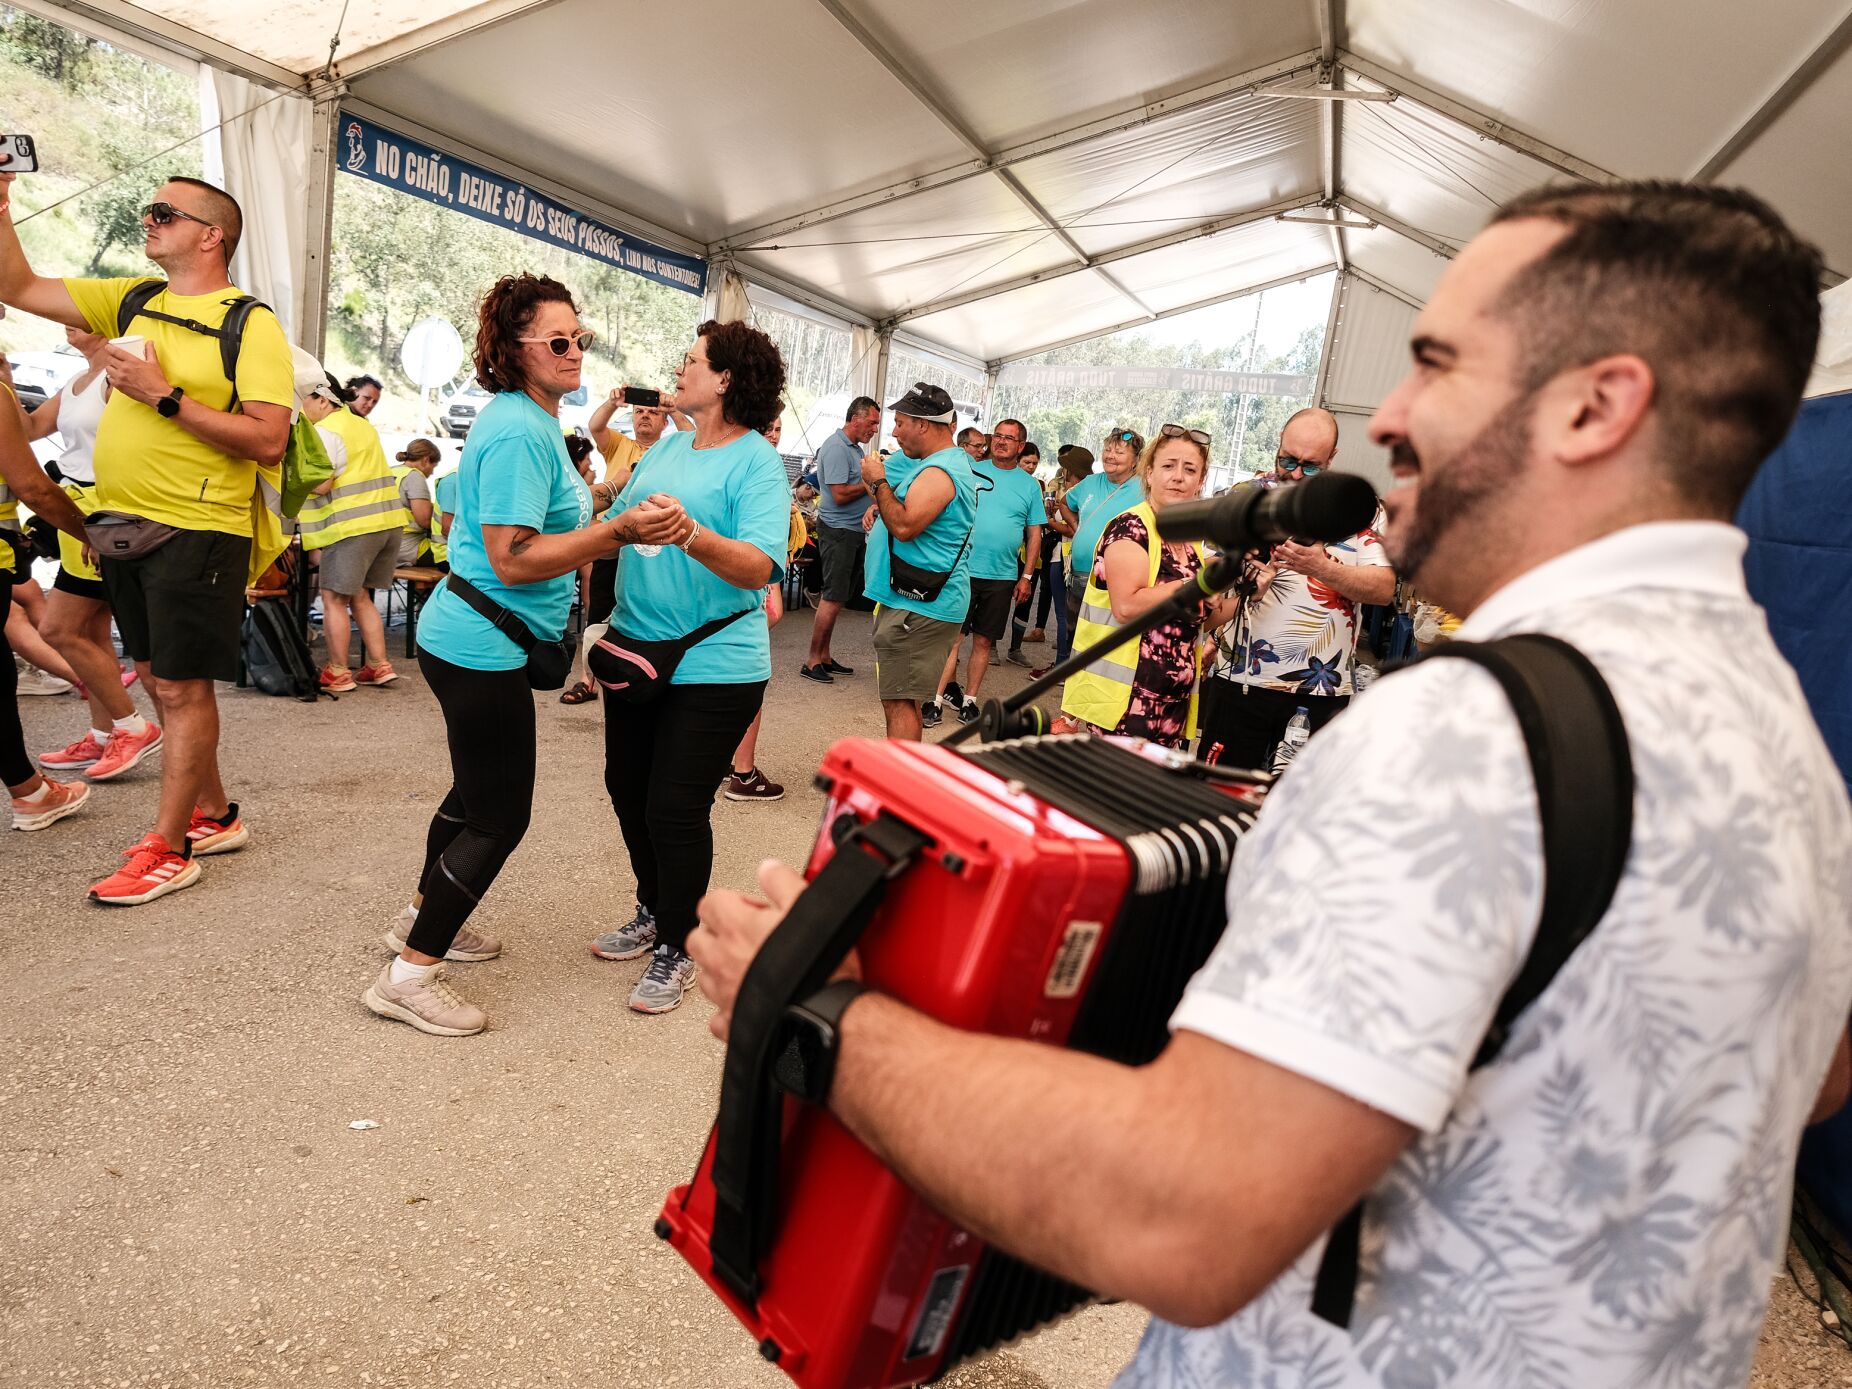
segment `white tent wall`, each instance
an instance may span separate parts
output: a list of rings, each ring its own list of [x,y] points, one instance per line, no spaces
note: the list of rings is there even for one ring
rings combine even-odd
[[[311,334],[305,334],[301,288],[310,260],[310,191],[316,182],[312,165],[312,104],[308,99],[267,90],[242,77],[200,65],[200,100],[202,124],[219,129],[204,142],[203,174],[235,198],[245,214],[243,233],[230,269],[233,282],[271,306],[292,342],[314,337],[313,351],[319,351],[321,328],[319,311]],[[318,224],[317,253],[325,257],[325,239]]]
[[[1390,482],[1387,451],[1369,441],[1367,426],[1371,414],[1401,380],[1408,368],[1408,344],[1417,312],[1413,306],[1348,274],[1340,283],[1332,339],[1326,344],[1330,359],[1325,375],[1322,403],[1337,416],[1341,433],[1337,467],[1365,475],[1381,492]]]

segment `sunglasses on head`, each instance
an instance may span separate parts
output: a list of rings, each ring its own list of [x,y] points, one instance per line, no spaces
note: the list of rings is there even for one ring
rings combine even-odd
[[[523,343],[544,343],[555,357],[564,357],[573,345],[577,345],[581,352],[588,351],[597,336],[593,330],[583,330],[574,336],[558,335],[548,337],[523,337],[516,340]]]
[[[1286,471],[1296,471],[1306,478],[1317,476],[1322,469],[1322,465],[1288,455],[1281,454],[1276,456],[1276,464],[1279,469]]]
[[[1108,442],[1122,442],[1136,444],[1139,440],[1139,435],[1134,431],[1127,429],[1119,429],[1109,432],[1106,438]]]
[[[186,220],[208,227],[216,227],[216,224],[179,209],[164,201],[155,201],[142,208],[142,215],[155,225],[166,226],[176,219]]]
[[[1166,423],[1160,427],[1160,434],[1167,438],[1186,438],[1207,448],[1212,442],[1212,436],[1206,431],[1198,429],[1189,429],[1178,424]]]

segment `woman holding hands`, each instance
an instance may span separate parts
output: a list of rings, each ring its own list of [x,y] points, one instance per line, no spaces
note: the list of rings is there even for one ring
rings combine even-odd
[[[571,464],[558,416],[560,398],[577,388],[591,333],[582,329],[571,293],[556,280],[524,274],[498,280],[481,302],[475,356],[477,380],[495,394],[470,432],[457,476],[454,520],[449,535],[451,575],[432,597],[419,622],[419,663],[444,715],[454,781],[431,822],[418,890],[385,937],[396,954],[362,996],[368,1009],[438,1036],[471,1035],[487,1025],[482,1010],[460,998],[444,979],[442,960],[480,961],[499,955],[500,942],[465,924],[528,829],[537,761],[534,702],[523,649],[458,591],[464,586],[515,618],[539,641],[558,641],[564,634],[579,566],[628,546],[674,544],[689,522],[673,499],[653,498],[615,510],[609,519],[592,525],[592,494]]]

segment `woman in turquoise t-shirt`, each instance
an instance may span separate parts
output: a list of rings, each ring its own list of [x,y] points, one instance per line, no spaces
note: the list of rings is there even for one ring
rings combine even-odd
[[[476,377],[495,395],[472,428],[457,476],[449,541],[451,572],[515,614],[537,639],[558,640],[564,632],[579,566],[633,544],[661,543],[679,536],[688,518],[669,499],[652,499],[593,526],[591,494],[571,465],[558,419],[559,399],[579,386],[584,350],[589,344],[568,289],[552,279],[525,275],[499,280],[481,302],[476,347]],[[442,977],[442,960],[487,960],[499,954],[500,943],[464,924],[523,837],[531,814],[537,760],[534,705],[522,648],[464,602],[446,581],[428,603],[419,626],[419,663],[444,715],[454,781],[430,824],[417,893],[385,936],[395,955],[361,997],[371,1011],[438,1035],[471,1035],[487,1025],[483,1011],[459,998]]]
[[[790,491],[781,458],[761,432],[777,417],[786,376],[782,357],[768,337],[744,323],[703,322],[678,371],[675,397],[663,402],[691,417],[695,427],[660,440],[637,464],[617,504],[647,495],[673,501],[687,526],[667,546],[627,548],[620,558],[611,626],[615,634],[642,640],[675,640],[716,619],[736,619],[686,652],[667,687],[645,703],[605,702],[606,780],[636,878],[638,906],[633,920],[595,938],[591,949],[602,958],[623,960],[654,952],[628,1003],[638,1012],[663,1013],[678,1005],[696,970],[684,947],[712,871],[712,804],[735,749],[760,708],[771,666],[763,590],[782,576],[789,530]]]

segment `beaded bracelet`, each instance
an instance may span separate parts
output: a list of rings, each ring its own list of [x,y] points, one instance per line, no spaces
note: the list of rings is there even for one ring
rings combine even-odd
[[[701,532],[699,521],[693,523],[694,528],[685,541],[680,544],[679,548],[686,554],[690,553],[692,545]]]

